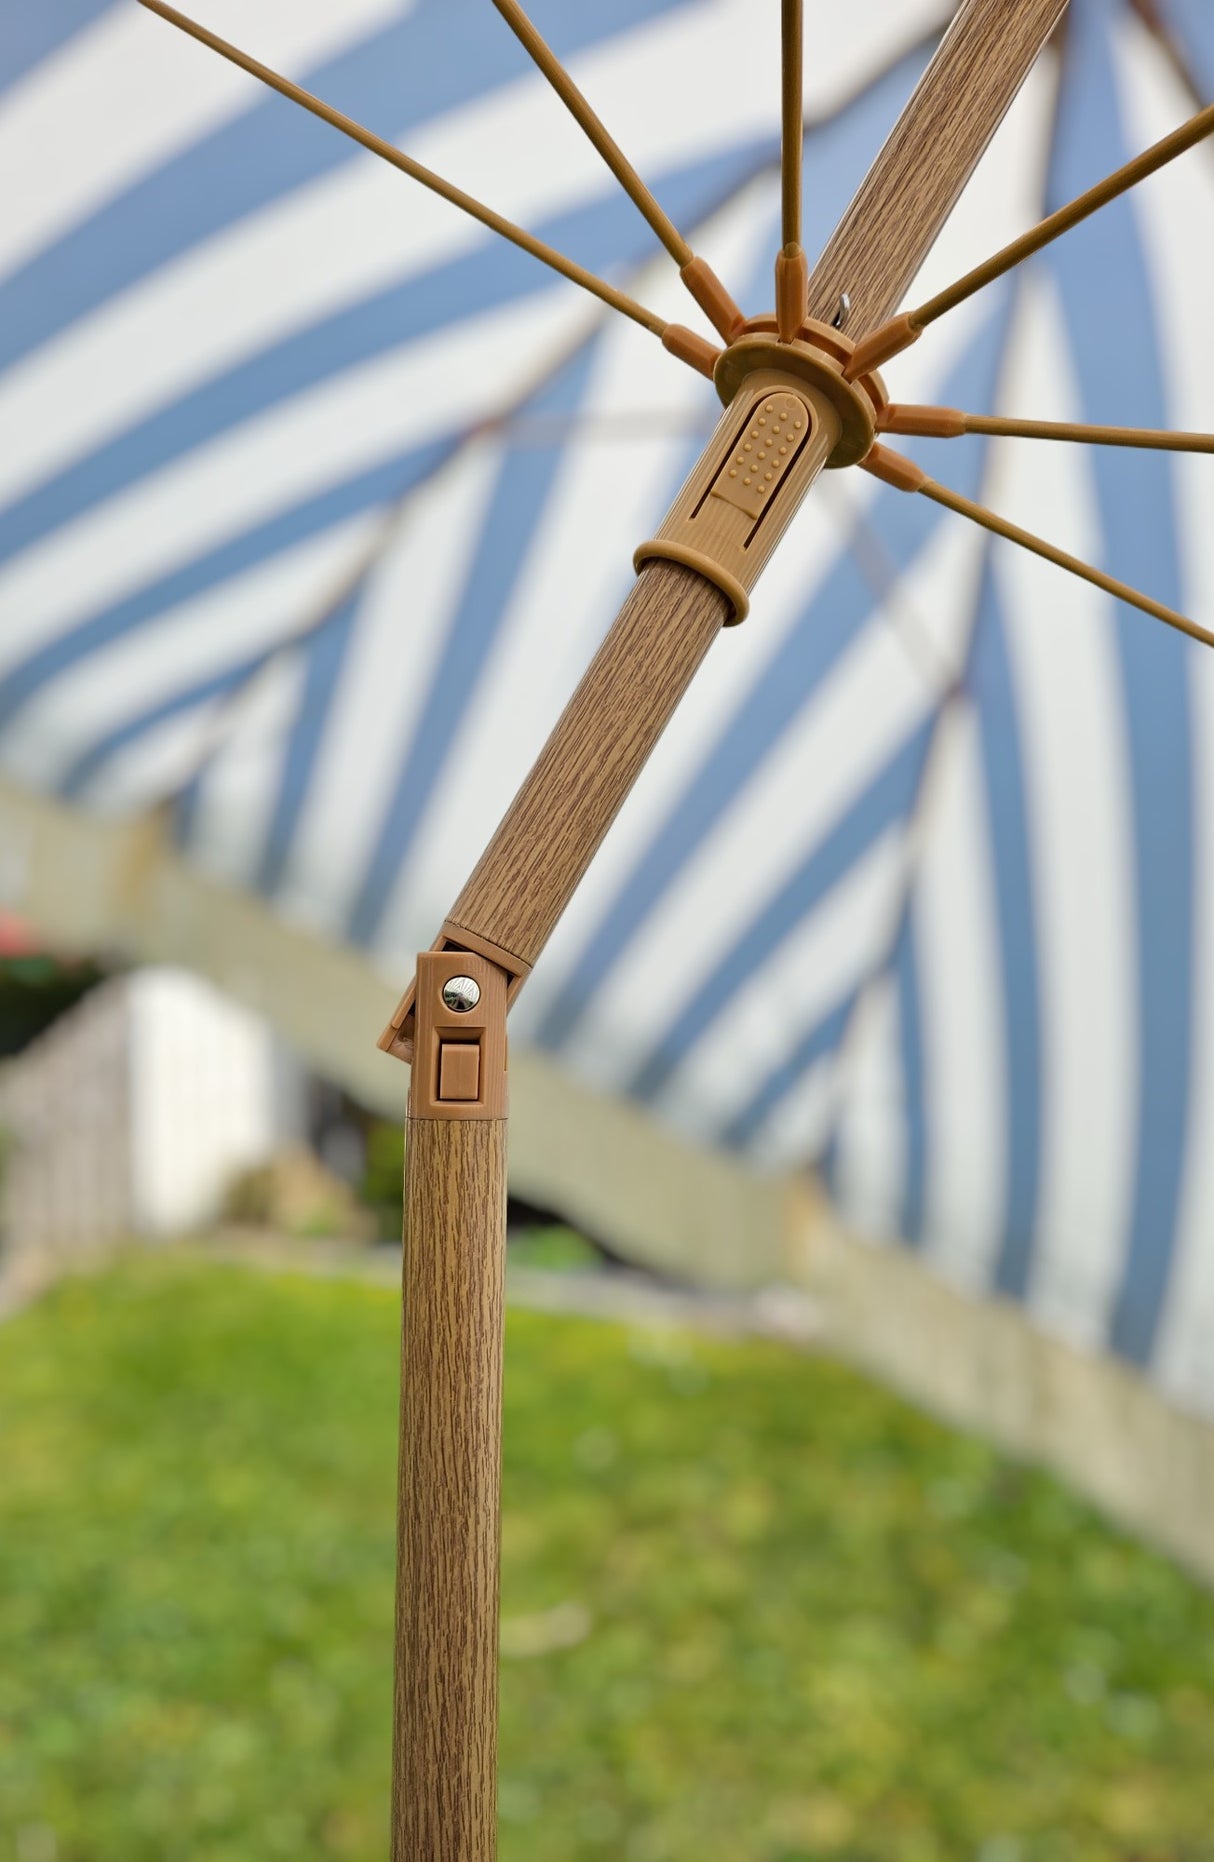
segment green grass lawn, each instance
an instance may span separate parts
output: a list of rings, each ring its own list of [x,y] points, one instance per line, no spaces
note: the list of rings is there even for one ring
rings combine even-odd
[[[509,1320],[505,1474],[502,1862],[567,1862],[578,1857],[680,1862],[1193,1861],[1214,1857],[1214,1601],[1167,1563],[1123,1539],[1057,1485],[930,1421],[838,1366],[765,1344],[716,1342],[513,1312]],[[332,1857],[386,1861],[397,1309],[386,1292],[161,1256],[69,1284],[0,1330],[0,1862],[264,1862]]]

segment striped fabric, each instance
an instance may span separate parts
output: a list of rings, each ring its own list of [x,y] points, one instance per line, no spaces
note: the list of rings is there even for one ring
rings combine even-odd
[[[0,765],[11,779],[95,811],[167,810],[185,857],[324,937],[361,946],[397,986],[439,922],[628,588],[632,546],[651,531],[714,418],[712,392],[652,341],[125,0],[59,0],[0,22]],[[517,1007],[517,1035],[687,1132],[773,1167],[818,1166],[849,1219],[979,1293],[1021,1300],[1043,1326],[1146,1367],[1179,1402],[1214,1412],[1214,657],[929,504],[850,473],[822,481],[756,593],[751,619],[716,647]],[[204,20],[669,315],[693,320],[651,237],[484,0],[196,0]],[[886,372],[897,399],[1130,424],[1214,427],[1209,321],[1214,155],[1203,147],[947,319]],[[778,214],[778,10],[731,0],[535,0],[534,15],[674,216],[753,312],[769,306]],[[1067,38],[1028,83],[914,291],[923,296],[1180,121],[1214,88],[1214,19],[1206,0],[1156,0],[1157,33],[1130,0],[1072,0]],[[1210,461],[972,439],[907,444],[935,475],[1209,623],[1214,612]],[[871,0],[822,14],[807,77],[807,246],[821,244],[922,70],[947,10],[940,0]]]

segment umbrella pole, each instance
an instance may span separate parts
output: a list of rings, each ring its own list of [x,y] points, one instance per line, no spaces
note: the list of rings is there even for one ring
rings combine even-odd
[[[506,1163],[506,975],[482,956],[423,954],[417,973],[415,1049],[405,1163],[392,1844],[392,1862],[491,1862],[496,1854],[498,1592]]]
[[[732,384],[722,422],[657,538],[638,551],[638,581],[588,670],[380,1039],[381,1049],[413,1063],[406,1173],[392,1862],[496,1862],[497,1652],[505,1168],[505,1014],[721,626],[744,615],[747,590],[828,456],[855,441],[856,406],[820,365],[789,371],[790,350],[753,355],[745,381]],[[861,331],[891,316],[1067,0],[963,0],[954,24],[809,280],[810,313],[827,319],[847,309]],[[747,477],[746,457],[778,438],[762,480]],[[832,332],[818,324],[820,348]]]

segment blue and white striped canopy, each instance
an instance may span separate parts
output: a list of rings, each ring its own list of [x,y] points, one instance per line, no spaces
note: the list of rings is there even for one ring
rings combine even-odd
[[[185,857],[324,937],[361,946],[384,971],[386,1007],[436,928],[629,586],[632,547],[652,531],[715,415],[711,389],[639,332],[126,0],[8,6],[0,37],[0,766],[10,780],[96,811],[168,810]],[[905,1243],[964,1285],[1026,1301],[1041,1323],[1145,1365],[1182,1401],[1214,1409],[1214,657],[933,505],[847,472],[822,481],[757,591],[750,620],[719,643],[518,1004],[516,1035],[698,1136],[782,1166],[818,1165],[852,1222]],[[651,236],[484,0],[196,0],[200,18],[667,314],[695,319]],[[1127,424],[1214,428],[1214,157],[1202,147],[947,319],[886,371],[895,398]],[[752,312],[769,307],[778,210],[778,8],[751,0],[535,0],[534,15],[665,205]],[[1214,12],[1202,1],[1101,0],[1072,0],[1065,44],[1040,62],[915,289],[931,291],[1189,115],[1214,87]],[[1214,619],[1214,466],[1199,459],[971,439],[910,445],[937,476],[1208,623]],[[819,11],[807,76],[807,246],[820,246],[924,67],[947,10],[940,0],[870,0]]]

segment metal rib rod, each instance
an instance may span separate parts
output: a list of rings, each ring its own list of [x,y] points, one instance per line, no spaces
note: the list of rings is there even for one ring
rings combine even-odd
[[[782,241],[785,248],[800,248],[802,240],[803,70],[803,0],[782,0],[781,70],[782,88]]]
[[[964,516],[989,531],[1024,548],[1172,628],[1208,646],[1214,646],[1214,634],[1187,617],[1039,537],[1011,523],[984,507],[929,478],[919,489],[924,495]]]
[[[694,255],[692,248],[662,208],[555,54],[516,0],[492,0],[494,4],[541,73],[555,91],[678,266],[689,264]]]
[[[1214,434],[1022,419],[968,413],[957,409],[924,405],[891,403],[883,412],[879,424],[882,431],[899,435],[948,438],[971,434],[1037,439],[1196,454],[1214,454]]]
[[[722,336],[728,338],[744,320],[743,313],[718,278],[672,222],[517,0],[492,0],[547,82],[551,85],[672,258],[679,265],[683,283]]]
[[[802,91],[803,0],[782,0],[781,63],[782,113],[781,165],[782,205],[782,246],[775,263],[775,306],[778,338],[784,343],[795,339],[807,315],[809,266],[801,242],[803,141],[804,131]]]
[[[1170,627],[1208,646],[1214,646],[1214,634],[1185,616],[1019,526],[929,477],[915,462],[877,444],[860,464],[875,476],[903,491],[919,493],[963,516],[984,529],[1035,554]]]
[[[553,270],[660,337],[669,327],[664,320],[627,295],[406,155],[398,148],[161,0],[139,0],[142,5],[392,165]]]
[[[1199,112],[1179,128],[1050,215],[1033,228],[912,311],[896,317],[863,340],[850,360],[846,372],[850,380],[878,366],[913,343],[924,328],[1094,213],[1156,172],[1214,132],[1214,103]]]

